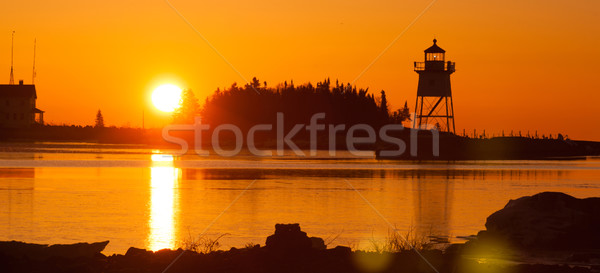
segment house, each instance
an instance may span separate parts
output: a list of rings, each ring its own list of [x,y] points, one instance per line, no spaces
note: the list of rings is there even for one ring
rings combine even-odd
[[[36,107],[36,101],[37,97],[35,85],[25,85],[21,79],[18,85],[12,84],[4,85],[0,85],[0,128],[27,128],[37,124],[44,125],[43,116],[44,112]]]

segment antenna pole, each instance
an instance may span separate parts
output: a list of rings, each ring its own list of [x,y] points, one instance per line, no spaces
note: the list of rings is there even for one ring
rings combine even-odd
[[[33,59],[33,63],[32,80],[32,85],[34,85],[36,74],[35,67],[36,51],[36,40],[34,37],[34,46]]]
[[[10,75],[9,84],[14,84],[14,80],[13,65],[13,61],[14,37],[15,31],[12,31],[11,49],[11,68]]]

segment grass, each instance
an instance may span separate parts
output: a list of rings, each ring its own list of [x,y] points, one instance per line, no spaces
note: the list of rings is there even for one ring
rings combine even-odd
[[[329,246],[341,236],[343,232],[343,229],[342,231],[338,233],[338,234],[334,236],[330,236],[323,238],[325,246],[329,247]]]
[[[436,245],[443,244],[432,239],[437,237],[431,235],[431,230],[428,234],[416,232],[416,228],[412,226],[402,234],[398,229],[388,230],[388,234],[383,242],[374,238],[370,239],[371,248],[368,250],[378,253],[392,253],[412,250],[414,249],[418,251],[428,250],[436,248]],[[188,237],[177,244],[182,249],[199,253],[208,253],[216,251],[221,247],[219,240],[224,237],[231,234],[227,233],[221,234],[214,238],[203,235],[194,238],[188,230]],[[329,246],[340,237],[341,233],[336,235],[325,238],[325,246]],[[354,251],[360,250],[357,243],[349,243],[348,246]],[[247,249],[253,248],[257,245],[253,243],[246,243],[243,247]]]
[[[179,247],[185,250],[200,253],[208,253],[213,252],[218,250],[220,246],[219,240],[225,236],[230,235],[227,233],[221,234],[214,238],[210,238],[204,235],[201,235],[195,238],[188,232],[188,238],[183,240],[178,243]]]
[[[396,229],[388,231],[388,235],[384,243],[371,238],[371,246],[373,251],[378,253],[389,252],[398,252],[416,249],[415,250],[419,251],[432,249],[435,244],[429,239],[432,237],[424,234],[419,234],[416,232],[414,227],[410,227],[403,235]]]

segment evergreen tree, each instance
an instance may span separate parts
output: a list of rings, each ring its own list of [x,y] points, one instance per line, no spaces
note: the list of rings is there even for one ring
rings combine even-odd
[[[409,107],[408,109],[407,101],[405,101],[405,103],[403,107],[400,112],[400,119],[401,117],[402,121],[407,121],[405,120],[411,121],[410,112]]]
[[[194,93],[191,89],[186,89],[182,91],[182,94],[179,108],[176,109],[173,113],[173,118],[174,122],[179,123],[193,123],[196,116],[198,116],[200,112],[200,106],[196,97]]]
[[[205,102],[201,111],[202,123],[209,124],[213,127],[222,124],[234,124],[244,131],[257,124],[275,124],[276,113],[283,113],[285,117],[284,127],[291,127],[295,124],[300,124],[308,122],[314,113],[326,113],[326,122],[332,124],[344,124],[349,127],[355,124],[367,124],[377,127],[390,122],[389,106],[384,92],[377,103],[375,96],[365,88],[358,88],[348,83],[343,83],[336,80],[333,86],[329,78],[315,84],[310,83],[295,85],[293,81],[286,82],[269,87],[265,85],[259,85],[260,81],[254,77],[249,85],[239,86],[234,83],[231,87],[215,91]],[[396,115],[403,121],[410,118],[407,105],[404,109],[397,111]],[[253,87],[260,87],[260,94],[254,91]]]
[[[388,104],[385,92],[383,89],[381,92],[381,103],[380,108],[382,112],[385,117],[389,117],[389,113]]]
[[[391,120],[392,123],[395,123],[400,124],[405,121],[411,121],[410,112],[409,107],[408,109],[407,101],[405,101],[404,107],[401,109],[396,110],[392,115]]]
[[[100,109],[99,109],[96,116],[95,123],[95,128],[103,128],[105,127],[104,122],[103,116]]]

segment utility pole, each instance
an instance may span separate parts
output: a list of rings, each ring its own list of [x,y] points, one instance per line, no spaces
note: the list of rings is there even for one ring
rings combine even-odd
[[[36,39],[34,39],[34,45],[33,58],[33,62],[32,79],[32,85],[36,84],[35,83],[35,79],[36,75],[35,66],[36,50]]]

